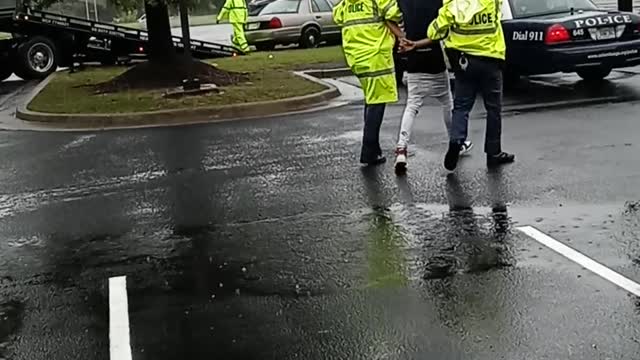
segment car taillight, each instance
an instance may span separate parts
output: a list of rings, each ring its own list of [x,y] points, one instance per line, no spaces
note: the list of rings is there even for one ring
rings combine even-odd
[[[571,40],[569,33],[565,27],[560,24],[556,24],[549,27],[546,34],[545,41],[546,44],[551,44],[569,41]]]
[[[275,17],[271,19],[268,25],[269,28],[272,29],[280,28],[282,27],[282,23],[280,19],[276,17]]]

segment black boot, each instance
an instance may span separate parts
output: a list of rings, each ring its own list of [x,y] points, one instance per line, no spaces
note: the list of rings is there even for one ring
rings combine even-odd
[[[377,157],[369,159],[361,159],[361,163],[366,165],[367,166],[374,166],[382,164],[386,162],[386,157],[382,155],[378,155]]]
[[[386,158],[382,154],[382,150],[379,143],[363,142],[362,149],[361,147],[360,161],[362,164],[366,164],[368,166],[373,166],[382,164],[386,162]]]
[[[459,159],[461,148],[462,150],[462,144],[450,142],[448,150],[445,156],[444,162],[444,166],[447,170],[452,171],[456,168]]]
[[[513,163],[515,160],[515,155],[504,152],[500,152],[500,153],[492,155],[487,155],[487,166],[490,167],[496,167],[504,164]]]

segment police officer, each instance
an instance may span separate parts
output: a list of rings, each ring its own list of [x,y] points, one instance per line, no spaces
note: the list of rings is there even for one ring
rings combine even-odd
[[[467,136],[468,118],[478,92],[482,95],[487,114],[486,118],[485,151],[487,158],[487,166],[492,167],[513,162],[515,157],[511,154],[502,151],[501,146],[502,74],[506,49],[501,22],[501,14],[502,0],[446,0],[437,17],[428,27],[428,37],[433,40],[446,38],[444,42],[449,60],[455,74],[455,88],[453,116],[449,147],[445,157],[444,165],[446,169],[451,171],[456,168],[462,146]]]
[[[343,49],[346,60],[352,71],[359,80],[365,95],[365,120],[360,162],[367,165],[377,165],[385,162],[379,142],[379,134],[384,115],[386,104],[398,101],[398,94],[393,56],[393,51],[397,37],[402,38],[403,34],[398,25],[402,16],[398,6],[396,0],[343,0],[333,8],[334,22],[342,28]]]
[[[244,33],[244,26],[247,22],[248,14],[247,6],[244,0],[226,0],[215,21],[218,23],[223,20],[227,20],[232,24],[233,28],[232,43],[243,52],[247,54],[250,51],[249,46]]]

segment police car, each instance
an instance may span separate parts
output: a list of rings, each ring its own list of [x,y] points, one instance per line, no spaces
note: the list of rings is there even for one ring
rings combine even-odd
[[[559,72],[575,72],[585,80],[599,80],[605,78],[613,69],[640,65],[640,16],[632,13],[604,10],[599,8],[589,0],[504,0],[503,5],[503,28],[507,49],[506,74],[513,79],[518,75],[548,74]]]

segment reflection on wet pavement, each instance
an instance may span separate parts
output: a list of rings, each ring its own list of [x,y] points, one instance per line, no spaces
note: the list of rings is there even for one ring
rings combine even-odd
[[[490,215],[475,214],[473,208],[473,200],[461,185],[457,175],[449,174],[446,179],[446,190],[449,201],[449,211],[441,214],[431,210],[428,204],[391,204],[388,208],[381,199],[382,191],[376,170],[367,169],[363,177],[373,212],[371,218],[377,230],[372,237],[379,248],[386,250],[387,258],[384,263],[388,266],[395,265],[380,272],[392,276],[398,282],[405,277],[401,273],[399,262],[415,268],[419,265],[423,269],[416,269],[420,274],[413,274],[426,280],[443,278],[460,273],[473,273],[511,266],[513,261],[509,253],[510,221],[505,204],[501,196],[502,189],[500,184],[502,177],[501,172],[489,172],[487,181],[492,201],[492,210]],[[410,200],[410,190],[406,182],[398,180],[405,200]],[[399,247],[406,255],[402,256],[397,253]],[[397,260],[404,256],[404,261]]]

